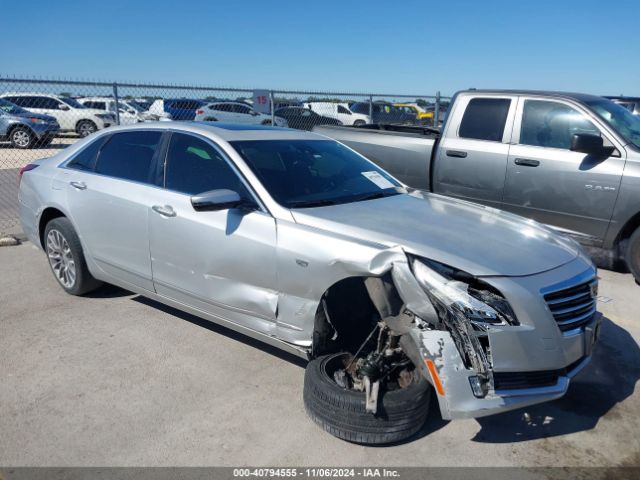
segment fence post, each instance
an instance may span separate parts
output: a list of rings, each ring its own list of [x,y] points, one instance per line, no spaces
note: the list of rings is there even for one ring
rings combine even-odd
[[[115,81],[113,84],[113,93],[115,102],[115,106],[116,124],[120,126],[120,121],[119,104],[118,93],[117,84]]]
[[[271,125],[274,126],[275,126],[275,115],[274,108],[275,104],[274,99],[274,92],[272,91],[270,91],[270,103],[271,121]]]
[[[371,94],[369,97],[369,112],[370,122],[373,123],[373,97]]]
[[[435,105],[434,114],[434,118],[433,123],[434,123],[433,127],[437,128],[438,127],[440,112],[440,91],[437,91],[436,94]]]

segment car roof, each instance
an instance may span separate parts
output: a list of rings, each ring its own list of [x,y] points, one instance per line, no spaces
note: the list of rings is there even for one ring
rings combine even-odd
[[[570,99],[581,103],[601,100],[604,98],[596,95],[571,92],[554,91],[532,90],[486,89],[469,89],[460,92],[460,93],[471,94],[488,94],[519,95],[542,96],[563,99]]]
[[[260,125],[217,122],[213,123],[192,121],[187,122],[177,121],[170,122],[147,122],[123,126],[114,126],[103,131],[106,136],[111,133],[144,130],[178,131],[203,135],[215,140],[229,141],[250,140],[327,140],[326,137],[311,132],[292,129]]]

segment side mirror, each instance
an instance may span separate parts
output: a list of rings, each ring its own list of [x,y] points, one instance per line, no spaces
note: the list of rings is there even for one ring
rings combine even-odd
[[[605,147],[603,144],[603,139],[601,136],[593,134],[574,134],[572,138],[571,146],[570,150],[573,151],[604,158],[611,156],[615,150],[615,147]]]
[[[191,203],[195,211],[216,211],[229,209],[239,207],[243,202],[239,194],[234,191],[226,189],[220,189],[204,192],[191,197]]]
[[[60,103],[59,106],[59,110],[67,111],[70,110],[70,107],[67,105],[63,103]]]

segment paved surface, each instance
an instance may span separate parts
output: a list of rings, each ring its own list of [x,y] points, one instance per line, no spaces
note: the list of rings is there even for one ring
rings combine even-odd
[[[0,465],[98,466],[103,465],[326,465],[453,466],[500,465],[545,466],[640,465],[640,393],[635,391],[640,372],[640,316],[638,288],[629,275],[601,271],[601,295],[611,300],[600,305],[607,318],[592,364],[573,383],[568,396],[558,401],[484,419],[444,422],[433,413],[418,438],[404,444],[377,449],[342,442],[321,431],[305,416],[302,400],[304,363],[227,330],[115,288],[104,288],[91,298],[76,298],[63,293],[50,273],[43,254],[30,244],[0,249]]]

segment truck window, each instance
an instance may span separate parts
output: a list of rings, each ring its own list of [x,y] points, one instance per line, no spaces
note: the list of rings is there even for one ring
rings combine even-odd
[[[459,137],[464,138],[492,141],[502,141],[505,125],[511,102],[511,99],[478,98],[474,98],[468,104],[462,119],[459,131]]]
[[[524,104],[519,143],[525,145],[537,146],[551,148],[570,149],[573,135],[579,133],[584,133],[600,135],[598,128],[581,113],[573,108],[558,102],[533,100],[526,100]]]

